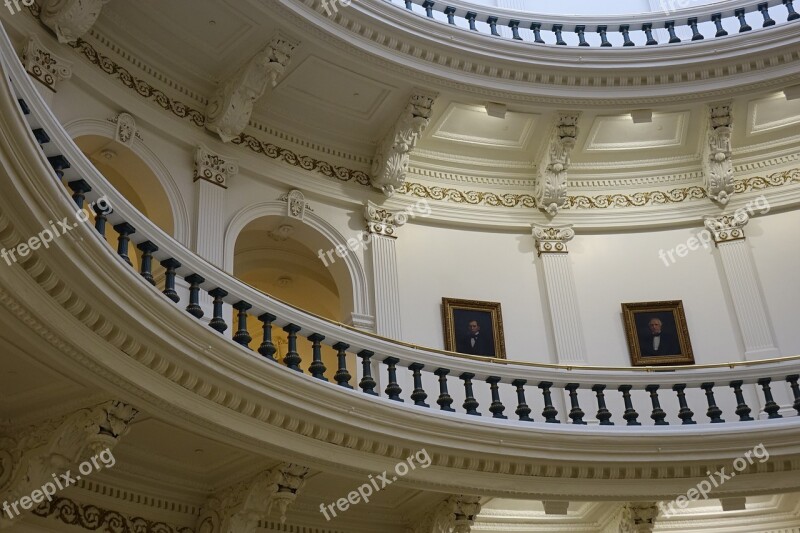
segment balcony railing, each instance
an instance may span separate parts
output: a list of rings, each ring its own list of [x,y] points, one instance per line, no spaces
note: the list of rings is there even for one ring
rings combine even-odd
[[[670,10],[671,2],[664,2],[665,8],[663,12],[627,15],[541,15],[481,5],[459,0],[385,0],[406,10],[440,23],[487,35],[541,45],[546,44],[566,46],[610,48],[618,47],[650,46],[701,41],[708,38],[718,38],[751,31],[755,28],[767,28],[797,20],[800,16],[795,10],[792,0],[774,0],[759,2],[726,1],[683,9]]]
[[[310,342],[312,360],[307,369],[321,387],[336,387],[413,406],[422,414],[429,409],[448,414],[461,413],[526,424],[550,424],[568,420],[575,425],[586,425],[589,418],[603,426],[638,427],[649,417],[653,426],[692,426],[699,421],[758,424],[759,409],[769,421],[783,417],[773,395],[773,386],[787,387],[794,399],[793,408],[800,413],[800,356],[766,361],[680,367],[634,368],[567,367],[464,356],[410,345],[376,336],[312,315],[260,292],[211,265],[160,230],[111,186],[77,147],[49,109],[22,68],[4,31],[2,35],[2,65],[5,79],[19,98],[19,109],[29,122],[28,142],[39,145],[54,174],[46,178],[35,177],[39,187],[59,187],[81,209],[87,202],[106,197],[113,210],[96,205],[94,228],[104,238],[109,225],[119,234],[116,254],[129,266],[131,243],[139,251],[140,269],[130,281],[143,291],[156,284],[152,268],[157,261],[164,269],[164,280],[158,287],[164,299],[174,303],[176,312],[187,313],[197,319],[197,327],[225,337],[268,365],[284,365],[295,372],[303,372],[298,342]],[[272,335],[276,327],[288,334],[288,350],[283,362],[278,362]],[[213,315],[209,323],[203,322],[199,296],[204,293],[213,298]],[[324,343],[337,352],[337,369],[325,368],[320,351]],[[247,330],[247,316],[256,316],[263,326],[263,336],[255,341]],[[189,285],[189,302],[180,300],[174,283],[179,276]],[[227,324],[222,304],[229,304],[237,311],[236,324]],[[760,409],[746,403],[746,391],[760,393]],[[348,366],[348,353],[360,358],[360,376],[356,384],[356,369]],[[558,403],[568,397],[567,417],[559,417]],[[729,410],[725,413],[716,400],[724,395]],[[402,372],[412,384],[404,392]]]

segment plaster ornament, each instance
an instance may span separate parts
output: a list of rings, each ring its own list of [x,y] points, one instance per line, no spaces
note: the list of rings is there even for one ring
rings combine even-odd
[[[228,180],[238,174],[239,167],[236,161],[212,152],[205,146],[201,144],[197,146],[195,153],[195,160],[194,181],[204,180],[224,188],[228,187]]]
[[[703,181],[708,197],[723,205],[727,204],[734,191],[734,172],[731,158],[732,148],[731,144],[732,126],[731,102],[721,104],[713,104],[709,106],[709,119],[707,141],[704,149],[703,166]]]
[[[110,0],[44,0],[41,7],[40,20],[53,31],[60,43],[71,43],[76,41],[90,30],[98,18],[102,9]]]
[[[575,146],[578,133],[577,122],[581,113],[569,112],[560,112],[556,120],[556,126],[548,148],[547,154],[540,165],[539,174],[534,190],[534,196],[539,207],[553,217],[567,204],[567,174],[570,164],[570,155]]]

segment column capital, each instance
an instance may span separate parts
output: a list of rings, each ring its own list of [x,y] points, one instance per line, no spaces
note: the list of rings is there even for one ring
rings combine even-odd
[[[575,234],[572,225],[544,225],[532,224],[532,233],[535,239],[537,251],[539,256],[544,253],[568,253],[567,243],[574,238]]]
[[[197,146],[195,153],[195,160],[194,181],[203,180],[221,187],[227,190],[228,184],[228,180],[238,174],[239,169],[238,164],[235,160],[222,156],[211,151],[204,145],[201,144]]]
[[[396,229],[406,223],[408,219],[408,215],[407,211],[390,211],[368,200],[364,213],[365,219],[370,233],[395,238]]]
[[[55,55],[46,48],[44,46],[36,35],[31,34],[22,53],[22,62],[26,71],[37,80],[56,93],[56,83],[69,79],[72,75],[72,63]]]
[[[750,216],[745,210],[737,210],[735,213],[718,216],[704,216],[704,225],[711,233],[717,246],[722,243],[745,239],[744,226],[749,222]]]

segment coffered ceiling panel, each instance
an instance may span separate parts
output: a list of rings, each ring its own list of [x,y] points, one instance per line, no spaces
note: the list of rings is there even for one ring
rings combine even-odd
[[[538,115],[525,113],[508,112],[504,118],[491,117],[487,113],[485,107],[458,103],[451,103],[431,130],[430,136],[436,139],[469,144],[477,144],[488,148],[511,149],[522,149],[528,144],[538,119]]]
[[[747,134],[757,134],[800,124],[800,99],[787,101],[783,93],[777,93],[764,98],[749,101],[747,113],[748,118],[747,125]]]
[[[686,111],[681,112],[653,113],[652,122],[635,124],[630,115],[604,116],[596,117],[589,131],[584,147],[585,151],[611,151],[648,150],[662,148],[679,147],[685,144],[687,138],[690,112]]]

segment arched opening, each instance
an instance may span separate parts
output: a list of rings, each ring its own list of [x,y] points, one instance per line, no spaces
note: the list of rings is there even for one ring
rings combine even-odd
[[[236,238],[233,256],[233,276],[274,297],[306,311],[337,322],[347,322],[349,305],[342,301],[342,294],[352,294],[352,287],[340,287],[342,278],[333,274],[319,258],[317,248],[327,241],[321,234],[302,222],[278,215],[268,215],[248,222]],[[301,331],[298,335],[298,352],[302,359],[301,367],[307,372],[312,359],[312,343],[306,339],[313,332]],[[337,367],[336,351],[323,345],[322,358],[326,368],[326,377],[332,381]],[[277,350],[275,357],[282,362],[287,353],[287,333],[276,328],[273,332],[273,341]],[[248,317],[248,331],[258,344],[262,336],[262,323],[255,317]],[[355,356],[348,354],[348,368],[355,369]]]

